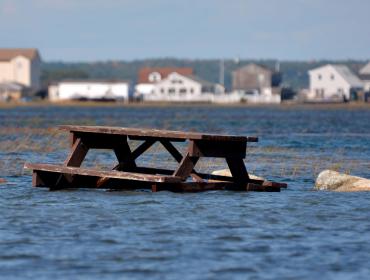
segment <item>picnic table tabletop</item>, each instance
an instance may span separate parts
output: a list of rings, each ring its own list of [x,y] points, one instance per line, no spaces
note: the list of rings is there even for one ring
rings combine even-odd
[[[103,126],[89,126],[67,125],[61,125],[58,129],[64,130],[71,131],[69,132],[86,133],[107,134],[118,135],[135,136],[146,137],[167,138],[183,140],[198,140],[221,141],[226,141],[249,142],[258,142],[258,137],[250,136],[225,135],[217,134],[206,133],[192,132],[188,132],[169,130],[150,129],[140,128],[115,127]]]

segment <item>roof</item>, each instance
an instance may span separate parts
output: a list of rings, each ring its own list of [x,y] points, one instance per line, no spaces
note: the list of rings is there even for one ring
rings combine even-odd
[[[240,71],[245,69],[254,68],[258,68],[265,71],[274,72],[273,70],[264,65],[255,63],[249,63],[235,70],[234,72]]]
[[[156,72],[160,74],[162,79],[166,78],[168,75],[174,72],[185,76],[194,74],[193,73],[193,69],[191,68],[186,68],[166,67],[153,68],[151,67],[147,67],[140,69],[138,75],[138,79],[137,83],[152,83],[149,79],[149,75],[154,72]]]
[[[203,86],[214,86],[215,84],[208,81],[202,79],[196,76],[192,75],[185,75],[185,77],[186,77],[201,84]]]
[[[370,62],[368,62],[365,66],[360,69],[359,72],[361,75],[370,75]]]
[[[119,80],[101,79],[66,79],[61,81],[56,83],[56,84],[65,83],[109,83],[113,84],[122,83],[130,83],[130,81],[126,80]]]
[[[312,72],[318,70],[322,68],[328,67],[332,67],[343,79],[347,81],[347,83],[351,85],[353,87],[362,87],[362,83],[360,79],[345,65],[337,64],[327,64],[327,65],[316,68],[309,71],[310,72]]]
[[[0,83],[0,91],[19,91],[25,88],[26,87],[18,83],[12,82],[7,82],[5,83]]]
[[[0,61],[9,61],[18,56],[23,56],[27,58],[32,60],[38,56],[38,52],[37,49],[33,48],[25,49],[27,48],[0,48]]]
[[[370,74],[360,74],[359,77],[362,81],[370,81]]]

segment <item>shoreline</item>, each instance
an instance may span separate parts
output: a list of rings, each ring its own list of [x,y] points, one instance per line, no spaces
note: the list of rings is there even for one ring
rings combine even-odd
[[[0,109],[10,109],[22,107],[106,107],[137,108],[150,108],[173,107],[196,107],[219,108],[268,108],[295,109],[299,108],[306,109],[370,109],[370,103],[359,102],[341,103],[302,103],[284,102],[280,104],[262,104],[240,103],[225,103],[221,104],[219,103],[175,102],[134,102],[130,103],[118,102],[109,102],[87,101],[74,101],[60,102],[38,101],[32,101],[30,102],[20,102],[0,103]]]

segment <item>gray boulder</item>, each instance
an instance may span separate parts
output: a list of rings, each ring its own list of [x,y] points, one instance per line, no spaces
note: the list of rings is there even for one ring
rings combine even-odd
[[[370,180],[365,178],[358,177],[345,174],[330,170],[323,170],[318,176],[315,183],[315,190],[323,190],[343,192],[368,191],[370,191]]]

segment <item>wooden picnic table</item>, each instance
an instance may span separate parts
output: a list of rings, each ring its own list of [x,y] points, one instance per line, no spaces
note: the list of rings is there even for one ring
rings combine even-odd
[[[76,188],[80,187],[116,189],[151,189],[152,191],[167,190],[178,192],[189,192],[224,189],[233,190],[278,191],[287,184],[258,180],[254,180],[250,178],[243,160],[246,156],[247,142],[258,142],[258,137],[252,137],[225,135],[210,134],[164,130],[96,126],[85,126],[63,125],[60,129],[68,131],[70,135],[71,151],[62,165],[26,163],[25,168],[33,170],[33,186],[46,186],[53,190],[67,188]],[[177,162],[178,166],[175,170],[138,166],[137,159],[158,141]],[[82,168],[81,166],[87,154],[90,149],[108,149],[113,151],[117,159],[117,165],[111,170],[100,170],[88,168]],[[196,163],[203,157],[224,158],[231,172],[232,177],[200,173],[196,171]],[[183,154],[176,148],[173,142],[187,142],[187,149]],[[136,149],[131,150],[128,141],[143,141]]]

